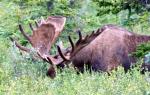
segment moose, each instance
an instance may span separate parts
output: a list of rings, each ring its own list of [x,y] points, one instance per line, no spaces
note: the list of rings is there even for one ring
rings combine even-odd
[[[62,66],[63,64],[67,64],[66,65],[71,62],[76,70],[78,71],[76,72],[84,72],[84,66],[88,67],[89,71],[90,70],[101,72],[109,72],[115,69],[117,69],[118,66],[123,66],[125,72],[127,72],[130,68],[136,61],[136,59],[134,56],[130,56],[128,55],[136,50],[136,46],[142,43],[150,41],[150,36],[142,35],[141,35],[128,31],[127,30],[115,25],[106,25],[96,31],[95,33],[94,30],[91,34],[86,36],[87,37],[82,37],[82,35],[80,31],[78,31],[79,39],[75,44],[73,42],[70,36],[68,38],[71,45],[71,48],[68,49],[67,47],[66,52],[62,52],[60,46],[57,46],[57,49],[59,54],[52,58],[48,57],[46,59],[50,64],[58,66],[58,65]],[[49,67],[48,74],[51,77],[55,70]]]
[[[67,48],[62,51],[62,47],[58,46],[57,45],[58,54],[54,55],[50,55],[49,52],[56,39],[60,34],[63,29],[65,22],[65,18],[60,16],[51,16],[46,20],[42,20],[41,23],[35,23],[37,27],[37,29],[33,29],[32,25],[30,24],[29,24],[32,31],[33,31],[33,35],[29,36],[25,33],[21,25],[19,25],[19,28],[21,32],[24,36],[29,42],[36,51],[38,56],[45,61],[51,64],[51,65],[46,74],[52,78],[56,77],[56,73],[55,66],[64,68],[64,66],[70,64],[68,63],[72,63],[77,72],[84,72],[84,66],[86,65],[90,71],[91,70],[101,72],[109,72],[114,69],[115,69],[119,66],[123,66],[126,73],[129,70],[132,65],[136,62],[136,58],[134,56],[130,56],[128,55],[136,50],[136,46],[142,43],[147,42],[150,40],[150,36],[142,35],[141,35],[128,31],[125,29],[115,25],[106,25],[96,31],[92,31],[92,33],[91,34],[84,37],[82,35],[80,31],[77,32],[79,36],[79,38],[75,44],[73,42],[70,36],[68,36],[69,41],[71,45],[72,46]],[[27,52],[30,52],[31,50],[23,46],[16,42],[14,38],[10,39],[15,42],[16,46],[20,49]]]

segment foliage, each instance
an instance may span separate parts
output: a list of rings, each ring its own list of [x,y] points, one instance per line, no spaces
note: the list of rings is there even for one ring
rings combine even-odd
[[[148,6],[150,2],[145,2],[148,0],[131,0],[133,1],[129,0],[106,0],[108,1],[102,0],[92,0],[97,3],[99,8],[98,9],[99,11],[97,15],[101,15],[106,14],[110,12],[113,12],[111,13],[116,14],[123,10],[127,10],[129,11],[129,15],[130,17],[131,13],[133,14],[134,13],[138,13],[137,14],[150,9],[149,8]],[[132,9],[133,11],[133,13],[132,13]]]
[[[127,11],[127,16],[123,24],[129,26],[133,25],[134,24],[135,26],[135,23],[139,22],[139,23],[143,21],[147,21],[149,18],[149,13],[148,15],[149,7],[150,2],[146,0],[93,0],[97,5],[97,16],[99,16],[110,13],[117,15],[118,14],[124,10]]]
[[[99,73],[93,73],[92,75],[87,72],[86,72],[83,74],[78,75],[72,70],[74,69],[67,69],[62,72],[61,74],[59,71],[57,77],[53,80],[50,79],[44,76],[38,76],[38,77],[34,74],[31,76],[26,73],[28,70],[31,72],[29,73],[33,73],[31,69],[30,71],[29,69],[25,67],[26,68],[22,68],[22,71],[26,72],[22,75],[18,76],[15,77],[11,75],[7,77],[9,79],[2,80],[1,84],[3,85],[0,89],[0,94],[16,95],[17,94],[31,95],[36,94],[41,95],[45,94],[52,95],[105,95],[120,94],[125,95],[123,94],[138,95],[142,95],[140,94],[148,95],[150,94],[149,90],[150,88],[149,79],[147,75],[145,76],[140,75],[140,74],[136,69],[132,70],[135,72],[133,73],[124,74],[124,72],[122,68],[120,68],[117,72],[115,71],[109,76],[105,73],[97,74]],[[32,68],[36,68],[35,69],[37,68],[33,66]],[[29,67],[28,64],[27,67]],[[37,72],[40,73],[40,72],[41,71]],[[27,64],[29,63],[24,63]]]
[[[149,43],[145,43],[141,44],[137,47],[136,51],[132,53],[132,54],[138,58],[142,58],[143,57],[150,52],[150,41]]]
[[[66,47],[69,43],[68,44],[67,36],[70,35],[73,39],[77,39],[77,35],[73,32],[81,28],[83,34],[85,33],[87,34],[91,31],[99,28],[105,24],[116,24],[124,27],[137,33],[144,34],[148,35],[150,30],[149,24],[149,12],[145,11],[141,14],[136,14],[135,12],[130,16],[130,20],[128,20],[128,11],[124,10],[120,10],[121,6],[121,0],[116,0],[116,2],[113,0],[102,0],[113,4],[113,7],[110,7],[111,11],[115,12],[105,12],[100,16],[98,15],[102,10],[100,10],[101,6],[99,6],[101,0],[1,0],[0,3],[0,95],[23,95],[46,95],[94,95],[106,95],[119,94],[127,95],[125,94],[138,95],[142,95],[140,94],[149,95],[150,93],[150,80],[148,75],[149,73],[144,74],[146,75],[141,75],[139,71],[140,65],[132,70],[132,71],[126,74],[124,73],[122,68],[120,66],[117,71],[113,71],[109,77],[106,73],[98,73],[92,72],[92,74],[86,72],[83,74],[77,75],[73,68],[66,69],[61,73],[58,69],[57,76],[54,80],[47,77],[45,74],[49,65],[41,60],[32,60],[32,55],[25,54],[21,54],[19,50],[15,47],[14,47],[12,42],[10,42],[9,37],[12,36],[21,40],[19,40],[23,45],[28,45],[27,42],[20,33],[18,29],[18,24],[22,24],[26,32],[30,34],[31,32],[28,25],[29,22],[33,23],[34,20],[38,20],[42,17],[45,18],[51,15],[59,15],[66,16],[67,20],[65,28],[63,32],[58,40],[62,40]],[[149,49],[149,43],[140,46],[137,50],[138,53],[134,53],[138,56],[141,57],[146,54]],[[56,49],[54,44],[51,52],[55,53]],[[103,12],[104,11],[109,10],[109,7],[103,7]],[[142,62],[141,60],[136,64],[141,64]],[[105,4],[101,3],[101,4],[109,6],[107,3]],[[134,7],[131,8],[134,10]],[[119,9],[112,9],[117,8]]]

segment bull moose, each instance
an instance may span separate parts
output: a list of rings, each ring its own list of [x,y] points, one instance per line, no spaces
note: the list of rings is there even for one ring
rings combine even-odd
[[[130,53],[135,51],[136,50],[136,46],[144,42],[148,42],[150,40],[150,36],[142,35],[141,35],[128,31],[125,29],[115,25],[106,25],[96,31],[94,31],[89,35],[83,37],[80,31],[78,31],[79,38],[77,42],[74,44],[70,36],[68,37],[71,44],[71,47],[67,48],[64,52],[60,46],[57,46],[58,51],[59,55],[50,55],[49,52],[57,37],[58,37],[62,30],[64,26],[65,22],[65,18],[60,16],[52,16],[45,20],[41,21],[41,23],[36,23],[37,29],[33,29],[32,25],[30,23],[30,27],[33,32],[33,35],[29,36],[25,33],[21,25],[19,25],[19,28],[21,32],[27,40],[31,43],[32,47],[36,50],[39,57],[52,65],[47,71],[47,75],[53,78],[56,76],[55,66],[60,67],[62,67],[67,64],[71,62],[78,72],[84,72],[84,66],[87,65],[87,66],[90,70],[104,72],[109,72],[114,69],[115,69],[119,66],[123,66],[126,73],[131,66],[131,65],[135,63],[137,59],[133,56],[129,56]],[[27,52],[30,52],[31,50],[23,46],[16,42],[13,38],[10,40],[15,41],[16,46],[20,49]]]
[[[148,42],[150,40],[150,36],[135,34],[137,33],[130,32],[125,29],[115,25],[106,25],[96,31],[95,33],[94,30],[91,34],[86,36],[87,37],[82,37],[81,33],[82,32],[78,31],[79,36],[79,40],[74,44],[70,36],[68,37],[71,44],[71,48],[67,49],[66,52],[62,52],[60,46],[57,46],[57,47],[59,54],[57,57],[47,57],[45,60],[50,63],[57,66],[60,65],[67,64],[71,62],[77,71],[82,72],[84,72],[84,66],[88,67],[90,70],[104,72],[109,72],[114,69],[115,69],[119,66],[123,66],[123,67],[126,73],[130,68],[136,61],[136,59],[134,56],[130,56],[128,55],[136,50],[136,46],[144,42]],[[54,69],[50,68],[47,73],[49,76],[53,75]]]

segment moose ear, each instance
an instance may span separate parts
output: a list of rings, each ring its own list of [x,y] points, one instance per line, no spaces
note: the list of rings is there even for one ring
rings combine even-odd
[[[59,32],[61,32],[63,29],[66,21],[66,17],[60,16],[49,16],[47,20],[46,21],[46,22],[51,24],[54,25],[54,26],[56,30],[54,31]]]

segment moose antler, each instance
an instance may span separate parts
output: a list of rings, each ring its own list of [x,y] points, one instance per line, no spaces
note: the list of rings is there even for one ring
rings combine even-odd
[[[40,23],[37,23],[35,20],[35,24],[36,28],[33,28],[32,24],[30,22],[29,25],[32,31],[32,35],[27,35],[22,26],[23,25],[19,25],[19,30],[32,46],[38,53],[38,56],[40,53],[40,56],[44,58],[46,54],[48,57],[49,53],[49,52],[53,43],[54,43],[56,39],[59,35],[61,31],[62,31],[65,24],[66,18],[61,16],[51,16],[46,20],[42,19]],[[29,52],[32,50],[30,49],[29,49],[21,45],[16,41],[12,38],[11,37],[11,41],[15,42],[15,44],[19,49],[24,51]]]
[[[19,44],[14,38],[10,37],[10,40],[15,43],[15,45],[23,51],[30,52],[30,49],[27,48]]]
[[[73,56],[83,48],[87,45],[93,40],[100,34],[101,34],[102,31],[99,29],[95,32],[96,31],[91,31],[93,32],[89,35],[87,35],[84,37],[82,36],[81,31],[77,31],[79,38],[75,44],[73,42],[70,36],[68,36],[69,41],[71,45],[71,51],[69,47],[69,49],[70,53],[69,51],[69,55],[70,56],[66,55],[66,53],[63,53],[60,47],[61,46],[57,46],[57,48],[58,52],[61,57],[61,59],[62,59],[60,63],[58,63],[50,62],[53,63],[55,65],[57,65],[65,61],[70,61]],[[49,62],[51,60],[49,57]],[[58,60],[60,60],[59,58]]]
[[[72,51],[71,55],[73,56],[74,55],[83,48],[96,38],[102,31],[101,32],[99,28],[95,33],[95,31],[91,31],[93,32],[89,35],[87,35],[84,37],[82,36],[81,31],[77,31],[79,38],[75,44],[75,45],[71,45],[72,47],[73,48],[74,48]],[[71,44],[72,44],[74,43],[70,40],[72,38],[69,39],[69,40]],[[74,46],[75,47],[73,47],[73,46]]]

